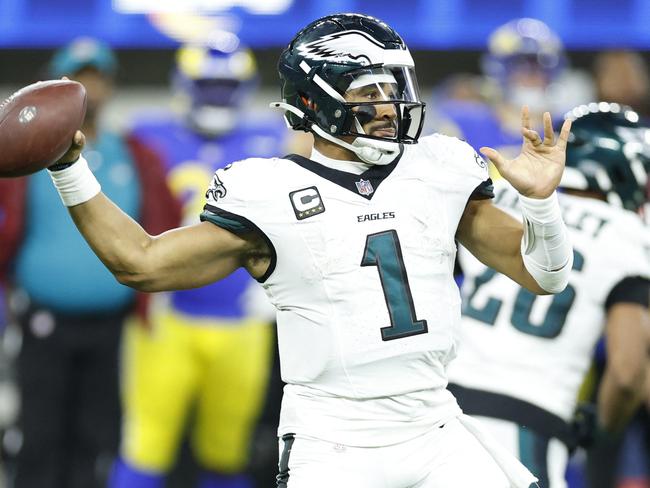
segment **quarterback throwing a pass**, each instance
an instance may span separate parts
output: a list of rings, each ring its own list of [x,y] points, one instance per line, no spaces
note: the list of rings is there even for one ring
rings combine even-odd
[[[460,297],[453,276],[456,239],[482,261],[536,294],[556,293],[565,288],[573,257],[555,195],[563,170],[570,125],[567,121],[555,143],[549,114],[545,114],[543,138],[530,128],[527,108],[522,113],[523,146],[520,156],[510,161],[488,147],[483,152],[518,191],[524,217],[524,225],[490,203],[492,192],[485,162],[465,142],[438,134],[419,139],[425,105],[420,101],[412,57],[399,35],[385,23],[364,15],[344,14],[322,17],[299,32],[279,58],[283,101],[276,103],[293,129],[313,132],[315,141],[310,159],[298,156],[238,161],[214,174],[200,223],[151,237],[104,196],[79,152],[84,136],[78,132],[72,149],[49,172],[82,235],[120,282],[148,292],[198,287],[220,279],[242,266],[261,283],[277,311],[280,356],[285,389],[279,430],[281,454],[277,486],[292,488],[417,488],[528,487],[536,480],[521,464],[494,443],[462,412],[447,389],[446,365],[454,356],[454,329],[460,321]]]

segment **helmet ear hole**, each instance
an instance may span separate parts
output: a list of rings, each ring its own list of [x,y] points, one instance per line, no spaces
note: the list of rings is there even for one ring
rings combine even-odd
[[[317,109],[317,104],[305,94],[299,94],[299,97],[305,108],[308,108],[309,110],[316,111]]]

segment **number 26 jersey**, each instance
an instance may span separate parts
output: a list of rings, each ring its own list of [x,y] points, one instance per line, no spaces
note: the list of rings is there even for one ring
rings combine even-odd
[[[634,213],[595,199],[561,194],[559,201],[574,249],[574,261],[569,283],[563,292],[555,295],[536,296],[520,287],[510,279],[484,266],[462,247],[459,253],[459,260],[465,276],[463,287],[464,302],[458,356],[449,369],[450,381],[463,387],[506,395],[536,405],[568,421],[572,418],[580,386],[589,367],[594,347],[604,328],[607,309],[612,298],[611,294],[624,279],[634,277],[650,278],[649,235],[640,218]],[[503,180],[495,183],[495,204],[515,217],[521,219],[517,192]],[[628,301],[628,297],[617,297],[621,301]]]

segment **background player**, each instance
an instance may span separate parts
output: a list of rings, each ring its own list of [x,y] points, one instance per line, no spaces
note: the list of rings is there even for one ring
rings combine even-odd
[[[544,22],[531,18],[516,18],[500,26],[490,34],[486,51],[481,58],[481,69],[483,77],[471,79],[471,94],[450,93],[449,85],[458,86],[458,82],[467,87],[468,80],[457,77],[444,86],[439,98],[434,99],[431,104],[432,116],[427,124],[430,129],[458,136],[468,141],[476,150],[485,145],[492,145],[509,158],[518,154],[520,143],[520,107],[527,104],[531,112],[531,120],[540,120],[542,112],[552,103],[551,111],[554,115],[559,108],[563,107],[562,113],[567,110],[565,97],[573,95],[566,77],[568,63],[561,40]],[[580,102],[571,102],[568,108]]]
[[[271,358],[273,310],[259,285],[241,268],[226,279],[202,288],[175,292],[156,307],[148,328],[138,324],[131,324],[126,335],[123,371],[124,416],[121,462],[116,466],[111,486],[115,488],[162,487],[178,453],[186,424],[191,423],[192,450],[202,471],[199,486],[203,488],[246,488],[252,484],[245,473],[252,436],[264,399]],[[241,46],[236,36],[222,31],[204,44],[186,45],[177,51],[173,82],[177,111],[141,115],[134,124],[132,136],[157,152],[166,166],[169,186],[183,206],[185,226],[196,223],[205,201],[205,185],[215,171],[230,162],[254,156],[266,157],[282,153],[287,132],[281,119],[249,111],[249,103],[258,83],[256,63],[251,51]]]
[[[569,449],[577,446],[570,425],[575,411],[579,389],[589,368],[595,344],[605,329],[607,335],[608,361],[598,395],[598,417],[601,427],[611,432],[620,431],[642,400],[650,325],[648,302],[650,291],[650,261],[648,232],[635,212],[645,200],[645,186],[650,165],[650,149],[647,144],[648,128],[639,124],[637,114],[615,104],[602,103],[578,107],[569,114],[575,118],[567,151],[567,167],[561,183],[566,192],[560,196],[560,203],[574,246],[574,263],[569,285],[562,293],[551,297],[536,297],[506,277],[483,265],[461,248],[459,258],[465,277],[463,292],[464,300],[458,356],[449,368],[450,388],[466,413],[481,417],[492,432],[540,478],[539,487],[563,487]],[[495,184],[495,204],[519,217],[516,190],[501,180]]]
[[[423,115],[412,58],[401,38],[388,25],[371,17],[353,13],[322,17],[301,30],[281,55],[279,69],[283,83],[283,102],[273,103],[284,110],[293,129],[314,131],[313,160],[300,157],[244,160],[217,171],[208,192],[202,223],[151,237],[104,196],[82,158],[75,162],[84,137],[77,132],[73,149],[49,172],[82,235],[120,281],[143,290],[186,289],[217,281],[243,266],[262,283],[278,312],[279,339],[285,387],[280,430],[283,450],[279,485],[292,487],[367,486],[483,486],[528,488],[535,477],[482,433],[476,423],[462,415],[446,388],[445,366],[454,354],[452,331],[460,318],[460,298],[452,275],[456,237],[481,258],[536,293],[560,292],[565,286],[573,257],[553,191],[561,179],[570,124],[567,120],[555,145],[549,113],[544,116],[545,138],[530,129],[527,109],[522,112],[523,154],[509,161],[492,149],[484,148],[503,176],[517,186],[528,219],[525,228],[487,201],[491,194],[485,163],[469,146],[453,138],[434,136],[418,141]],[[402,459],[398,470],[392,461]]]

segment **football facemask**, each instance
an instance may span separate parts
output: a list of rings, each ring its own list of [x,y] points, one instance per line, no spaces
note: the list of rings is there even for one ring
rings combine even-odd
[[[309,131],[329,141],[356,153],[361,160],[371,164],[387,164],[399,154],[399,143],[417,143],[424,116],[424,105],[419,98],[412,57],[399,35],[385,23],[371,17],[357,14],[340,14],[321,18],[300,31],[280,57],[279,71],[283,84],[282,89],[283,101],[271,103],[272,107],[284,109],[288,125],[295,130]],[[355,137],[352,143],[342,140],[342,136]]]
[[[416,143],[420,133],[424,118],[424,106],[419,101],[419,95],[412,68],[399,67],[395,68],[382,67],[378,68],[358,70],[341,78],[348,85],[343,94],[348,119],[340,133],[344,135],[349,135],[390,142],[407,143]]]

